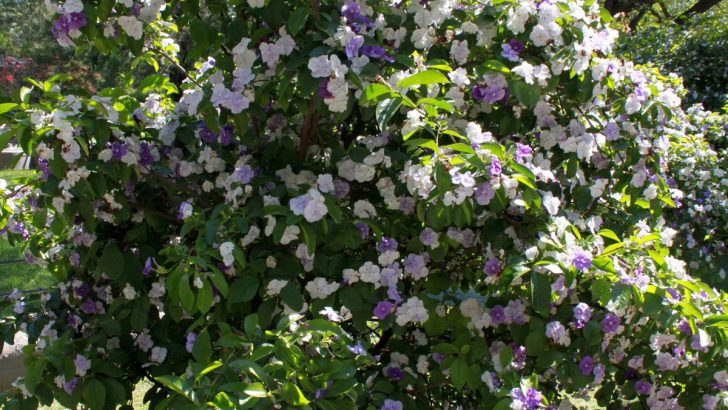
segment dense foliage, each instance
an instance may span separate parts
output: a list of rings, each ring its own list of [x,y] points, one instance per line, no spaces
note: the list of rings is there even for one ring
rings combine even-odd
[[[671,21],[645,19],[642,24],[622,37],[619,46],[619,54],[640,63],[653,63],[665,72],[675,72],[684,78],[685,86],[689,91],[683,99],[685,104],[701,103],[709,109],[720,110],[728,103],[728,64],[725,57],[728,53],[728,32],[725,28],[728,24],[728,2],[723,2],[703,14],[696,15],[682,24],[677,24]]]
[[[104,87],[120,84],[123,75],[134,76],[149,74],[152,70],[137,66],[131,55],[125,52],[104,56],[89,44],[79,44],[80,47],[68,48],[59,47],[49,28],[50,23],[49,19],[54,17],[54,12],[46,7],[43,0],[0,0],[0,95],[10,95],[21,87],[25,78],[29,77],[39,80],[45,80],[58,73],[73,73],[72,81],[66,83],[66,87],[74,87],[83,88],[94,92]],[[132,63],[136,69],[127,73]]]
[[[64,47],[90,43],[106,54],[129,50],[154,69],[171,62],[188,76],[179,87],[159,73],[94,95],[65,93],[60,77],[19,90],[16,101],[0,103],[5,130],[0,140],[18,139],[23,149],[39,158],[40,178],[3,191],[2,221],[7,239],[24,244],[29,261],[46,265],[63,283],[35,301],[16,293],[6,303],[15,314],[2,322],[6,339],[19,329],[28,332],[27,373],[4,404],[11,409],[57,401],[71,408],[81,402],[95,410],[129,402],[133,386],[143,377],[155,381],[147,396],[153,408],[440,408],[455,405],[521,409],[555,408],[572,395],[593,396],[601,405],[661,409],[702,406],[709,410],[727,405],[728,297],[690,275],[710,262],[685,245],[695,223],[673,207],[692,207],[708,188],[719,202],[709,210],[719,230],[728,182],[716,167],[703,179],[676,178],[671,165],[690,160],[686,145],[721,131],[707,112],[680,109],[681,83],[611,56],[617,36],[596,1],[566,0],[453,2],[449,0],[400,3],[278,0],[146,2],[70,0],[56,7],[52,33]],[[192,41],[181,62],[176,36],[187,32]],[[707,157],[693,164],[700,172],[716,165]],[[704,236],[692,239],[717,246],[713,239]]]

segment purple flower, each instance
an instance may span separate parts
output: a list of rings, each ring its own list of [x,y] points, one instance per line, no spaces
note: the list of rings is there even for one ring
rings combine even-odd
[[[180,204],[177,217],[178,220],[183,220],[190,216],[191,216],[192,212],[193,212],[193,208],[191,203],[185,201]]]
[[[377,45],[362,45],[361,50],[362,54],[375,59],[382,59],[389,62],[393,62],[394,60],[392,57],[388,56],[384,47]]]
[[[490,311],[491,321],[493,326],[496,326],[502,323],[504,323],[506,316],[505,317],[505,312],[503,306],[499,305],[495,305]]]
[[[506,89],[502,87],[493,86],[489,86],[484,89],[483,94],[483,100],[490,104],[493,104],[502,100],[506,98]]]
[[[576,328],[583,328],[590,319],[591,317],[591,308],[587,304],[583,303],[578,303],[573,309],[574,316],[576,320]]]
[[[68,394],[72,394],[79,382],[79,378],[77,377],[73,377],[70,381],[66,382],[63,383],[63,387],[64,391]]]
[[[374,26],[371,20],[365,16],[361,14],[361,9],[358,4],[352,1],[347,1],[341,8],[341,15],[344,16],[354,32],[358,32],[359,30],[354,30],[355,23],[359,23],[368,26]]]
[[[366,223],[360,222],[356,224],[355,225],[360,233],[361,239],[365,239],[368,237],[370,228],[369,227]]]
[[[519,53],[515,50],[513,48],[510,43],[505,43],[507,44],[502,44],[501,48],[502,48],[501,56],[512,62],[518,62],[520,58],[519,57]]]
[[[581,371],[584,376],[589,376],[591,373],[594,367],[594,361],[592,357],[587,355],[580,361],[579,366],[579,367]]]
[[[524,161],[524,158],[532,154],[532,148],[526,145],[517,142],[516,147],[516,151],[515,160],[520,163]]]
[[[255,173],[251,166],[247,164],[245,164],[240,167],[236,168],[232,175],[232,179],[242,184],[247,184],[251,182],[255,175]]]
[[[357,341],[356,345],[347,345],[347,349],[351,352],[356,355],[365,355],[367,354],[361,343],[361,341]]]
[[[520,53],[525,50],[525,45],[520,41],[516,39],[511,39],[507,44],[509,45],[511,49],[517,53]]]
[[[635,383],[635,391],[639,394],[647,395],[651,393],[652,388],[651,384],[645,380],[640,380]]]
[[[149,275],[152,270],[152,259],[151,257],[147,257],[147,258],[144,265],[142,273],[146,276]]]
[[[128,150],[128,149],[125,144],[124,144],[120,142],[116,141],[111,143],[112,157],[116,160],[121,160],[123,156],[127,154]]]
[[[334,184],[334,190],[333,195],[338,199],[345,199],[349,193],[350,187],[348,183],[344,181],[335,181]]]
[[[474,100],[479,101],[483,101],[486,97],[486,88],[480,85],[477,84],[471,88],[471,94]]]
[[[391,251],[397,251],[398,242],[393,238],[383,236],[377,245],[376,249],[379,253],[383,253]]]
[[[526,394],[526,404],[531,408],[536,408],[541,403],[542,399],[542,395],[538,390],[531,388],[529,388]]]
[[[84,298],[88,296],[91,292],[91,286],[86,283],[82,283],[82,284],[74,289],[74,293],[77,297],[82,298]]]
[[[688,321],[684,317],[678,324],[677,326],[679,330],[689,336],[693,335],[692,334],[692,330]]]
[[[379,410],[403,410],[403,404],[399,401],[389,399],[385,399],[384,403],[383,404],[380,408]]]
[[[495,192],[489,183],[486,182],[476,187],[476,202],[481,205],[488,205],[490,201],[494,198]]]
[[[495,276],[500,274],[502,270],[500,263],[500,261],[496,258],[491,258],[485,263],[483,271],[489,276]]]
[[[578,251],[572,260],[572,263],[575,268],[583,272],[589,269],[592,263],[592,259],[591,254],[582,251]]]
[[[219,137],[220,145],[225,146],[230,145],[233,141],[234,126],[230,124],[226,124],[225,126],[221,127]]]
[[[347,44],[345,48],[345,52],[347,56],[350,60],[356,57],[358,57],[360,49],[364,43],[364,36],[353,36]]]
[[[208,128],[203,122],[198,122],[197,127],[198,135],[202,142],[209,144],[214,143],[217,139],[217,134]]]
[[[426,246],[434,246],[438,241],[438,235],[435,231],[428,227],[427,227],[420,233],[419,237],[420,241]]]
[[[392,311],[395,305],[393,303],[386,300],[381,300],[376,306],[374,310],[374,316],[381,320],[387,317]]]
[[[604,333],[612,333],[616,332],[619,327],[621,323],[621,318],[618,316],[611,313],[607,313],[604,317],[601,322],[601,326]]]
[[[139,160],[139,164],[142,166],[147,166],[154,162],[155,158],[152,152],[152,146],[145,142],[140,143]]]
[[[96,303],[91,299],[86,299],[81,305],[81,309],[84,313],[88,314],[92,314],[96,313]]]
[[[333,95],[328,89],[329,78],[323,78],[319,83],[317,93],[320,98],[325,99],[333,97]]]
[[[490,167],[489,174],[492,177],[500,175],[502,171],[502,168],[500,160],[496,157],[494,155],[491,159],[491,163]]]
[[[404,373],[402,369],[395,367],[391,366],[386,368],[385,372],[387,377],[393,380],[402,380],[404,377]]]
[[[387,294],[388,298],[390,298],[394,303],[398,305],[402,302],[402,298],[397,290],[395,286],[390,286],[388,289]]]
[[[196,341],[197,335],[197,334],[193,332],[189,332],[186,336],[185,348],[188,353],[192,353],[193,348]]]
[[[216,60],[212,57],[208,57],[207,61],[206,61],[201,65],[200,70],[201,73],[204,73],[212,68],[216,66]]]

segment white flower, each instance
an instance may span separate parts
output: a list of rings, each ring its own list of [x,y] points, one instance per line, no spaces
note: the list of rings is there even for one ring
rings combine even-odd
[[[137,297],[137,293],[133,286],[131,286],[128,282],[125,287],[122,292],[123,292],[124,296],[127,300],[133,300]]]
[[[516,74],[522,77],[527,84],[534,84],[534,66],[525,61],[519,65],[513,68],[511,71]]]
[[[91,361],[84,356],[77,354],[74,362],[76,370],[76,375],[81,377],[85,376],[87,371],[91,368]]]
[[[266,290],[266,294],[270,296],[275,296],[279,294],[282,290],[288,283],[288,281],[286,280],[272,279],[268,284]]]
[[[266,0],[247,0],[248,5],[252,8],[260,8],[264,7],[265,1]]]
[[[467,40],[460,41],[458,40],[454,40],[451,47],[450,51],[450,55],[459,65],[465,64],[469,53],[468,44]]]
[[[466,85],[470,84],[470,80],[467,76],[467,70],[463,68],[457,68],[457,69],[447,74],[452,83],[459,86]]]
[[[117,19],[118,23],[127,34],[131,37],[137,40],[141,40],[143,33],[143,23],[139,20],[132,16],[122,16]]]
[[[296,225],[291,225],[286,227],[281,238],[280,243],[284,245],[287,245],[293,241],[298,239],[298,236],[300,232],[300,228]]]
[[[309,293],[313,299],[324,299],[333,293],[338,289],[340,285],[335,282],[328,282],[325,278],[321,277],[317,277],[313,280],[308,282],[305,288]]]
[[[380,285],[380,273],[381,271],[379,266],[367,260],[359,269],[359,276],[362,282],[370,283],[374,284],[377,289]]]
[[[416,323],[423,324],[430,318],[427,310],[424,305],[423,301],[416,297],[411,297],[403,304],[397,308],[396,315],[396,321],[398,325],[403,326],[409,323]]]
[[[321,56],[312,58],[309,60],[308,67],[311,73],[314,78],[320,78],[329,77],[331,73],[331,64],[326,54]]]
[[[156,363],[161,363],[165,360],[167,353],[167,348],[163,347],[156,346],[152,348],[150,356],[150,361]]]

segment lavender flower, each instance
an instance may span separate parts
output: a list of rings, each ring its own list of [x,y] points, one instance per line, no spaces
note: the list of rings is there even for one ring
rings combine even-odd
[[[398,242],[394,238],[383,236],[377,245],[376,249],[379,253],[383,253],[391,251],[397,251]]]
[[[347,349],[351,352],[356,355],[367,355],[366,351],[362,345],[360,340],[354,345],[347,345]]]
[[[196,341],[197,335],[197,333],[191,332],[186,335],[185,349],[188,353],[192,353],[193,348]]]
[[[588,270],[591,266],[592,260],[591,254],[582,251],[578,251],[572,260],[572,264],[577,270],[584,271]]]
[[[635,391],[639,394],[647,395],[651,393],[652,388],[651,384],[645,380],[640,380],[635,383]]]
[[[383,404],[380,408],[379,410],[403,410],[403,404],[399,401],[388,399],[386,399]]]
[[[587,355],[580,361],[579,366],[580,369],[583,375],[588,376],[589,376],[594,368],[594,361],[592,357],[592,356]]]
[[[390,366],[385,369],[385,373],[387,377],[393,380],[402,380],[404,377],[404,373],[401,369],[396,367]]]
[[[394,307],[394,304],[386,300],[381,300],[376,306],[374,310],[374,316],[381,320],[387,317],[392,311]]]
[[[500,274],[502,270],[500,263],[500,261],[496,258],[491,258],[485,263],[483,271],[489,276],[496,276]]]
[[[619,327],[621,323],[621,318],[611,313],[607,313],[602,320],[601,323],[602,330],[607,334],[616,332]]]
[[[576,320],[575,327],[578,329],[584,327],[591,317],[591,309],[586,303],[580,303],[575,306],[573,310],[574,316]]]

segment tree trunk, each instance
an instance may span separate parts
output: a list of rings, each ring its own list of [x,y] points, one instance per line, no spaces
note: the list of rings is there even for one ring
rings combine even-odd
[[[703,13],[707,11],[721,2],[721,0],[700,0],[694,4],[694,5],[684,12],[679,15],[674,21],[678,24],[682,25],[688,22],[692,16]]]

